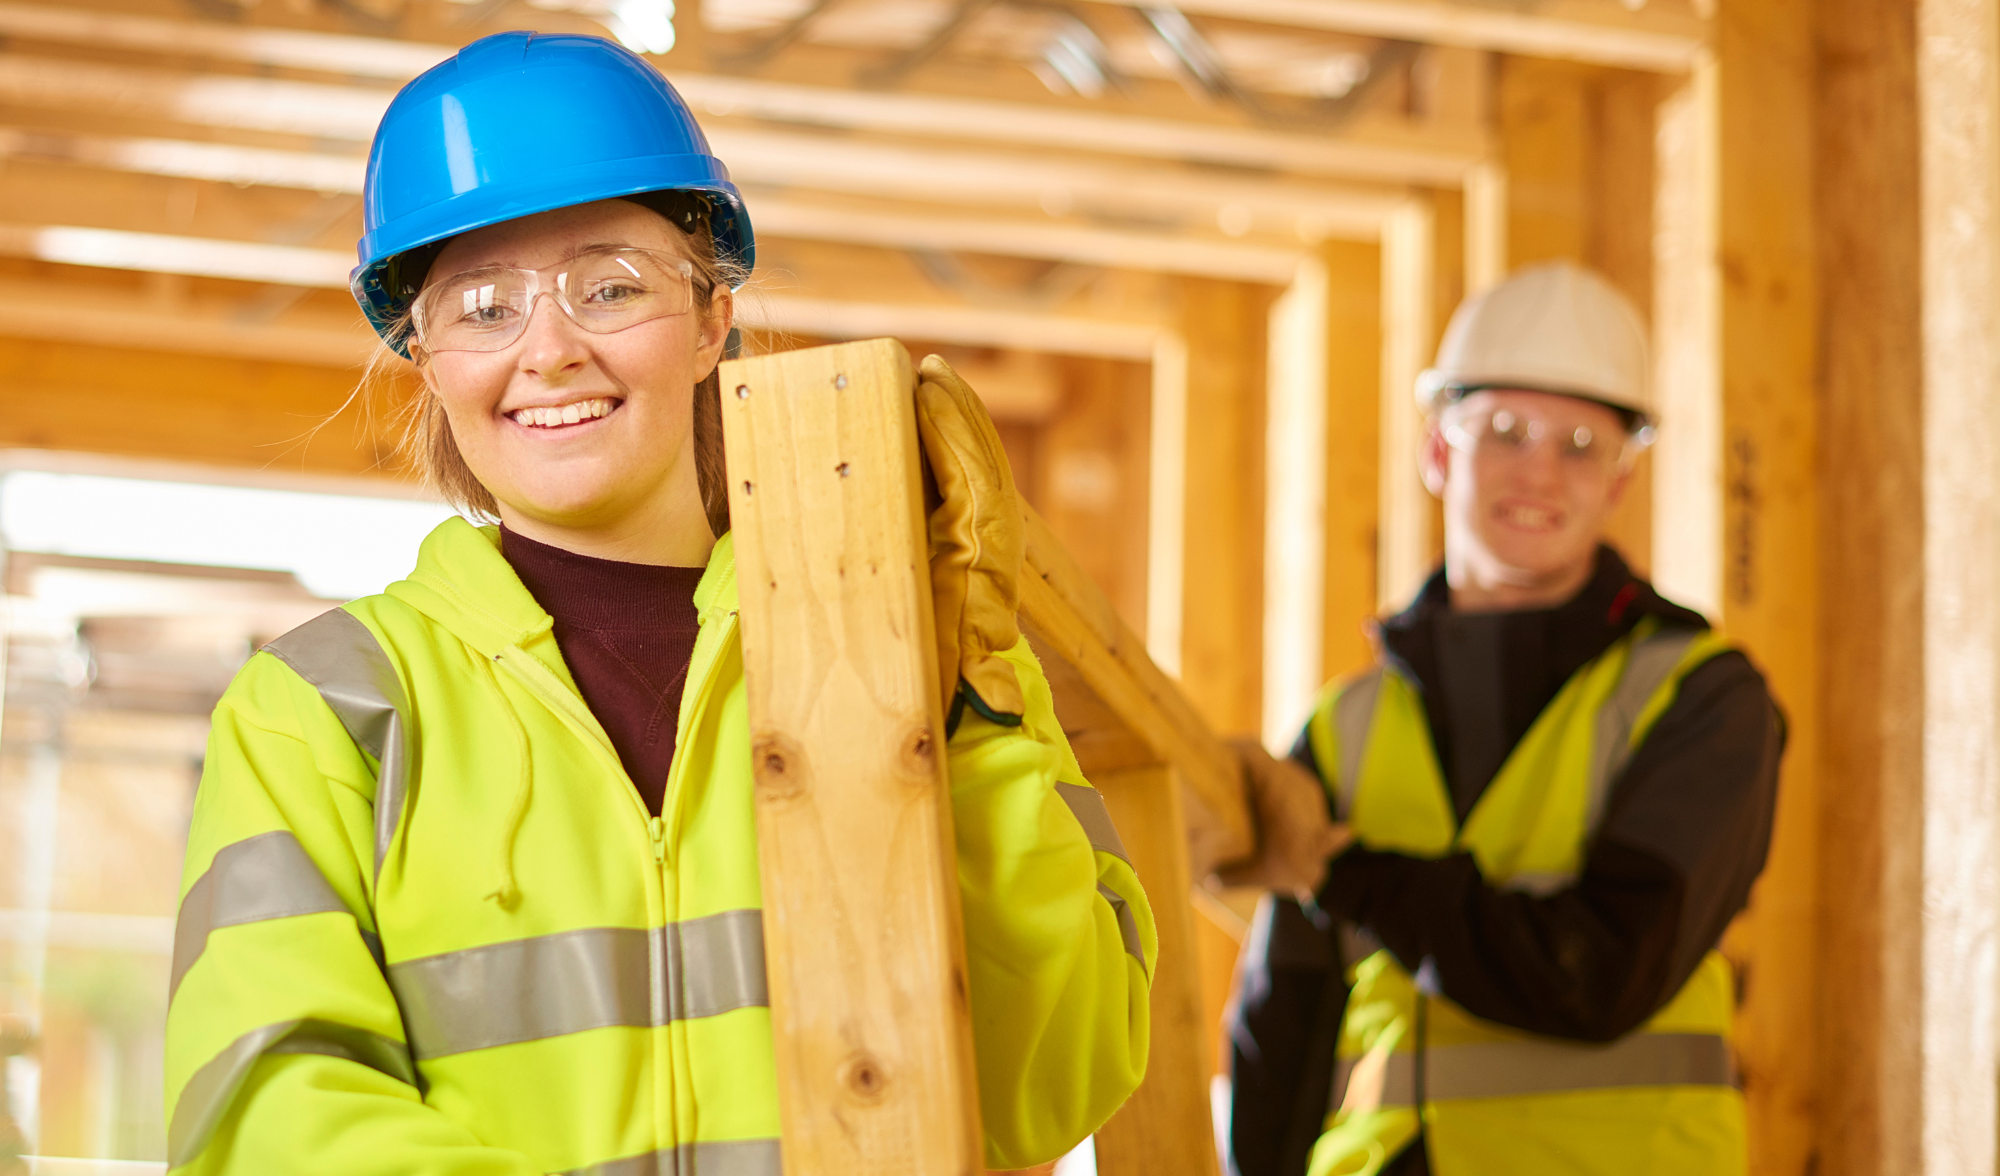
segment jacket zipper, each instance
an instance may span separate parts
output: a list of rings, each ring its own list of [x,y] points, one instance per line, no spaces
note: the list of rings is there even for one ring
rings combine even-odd
[[[721,655],[734,635],[737,623],[737,613],[732,608],[722,620],[716,641],[708,648],[706,661],[699,669],[698,688],[692,705],[685,706],[677,724],[675,755],[670,769],[662,802],[663,832],[677,834],[679,825],[679,802],[682,791],[680,785],[686,770],[687,756],[683,754],[696,718],[704,711],[711,701]],[[666,837],[661,843],[661,861],[664,865],[671,854],[672,837]],[[690,678],[695,679],[695,667],[690,666]]]

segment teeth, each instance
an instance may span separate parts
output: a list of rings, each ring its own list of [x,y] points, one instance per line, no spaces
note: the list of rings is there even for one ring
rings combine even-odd
[[[556,427],[607,416],[618,402],[609,398],[597,398],[560,406],[532,407],[517,410],[509,415],[516,423],[531,427]]]
[[[1528,507],[1516,506],[1508,509],[1507,513],[1509,521],[1517,525],[1534,528],[1552,527],[1556,521],[1553,512]]]

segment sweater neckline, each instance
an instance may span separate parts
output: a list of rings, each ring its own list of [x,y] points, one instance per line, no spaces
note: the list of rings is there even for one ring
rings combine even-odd
[[[537,541],[501,526],[500,552],[539,605],[560,624],[568,627],[599,630],[657,630],[689,628],[695,616],[694,594],[707,568],[641,564],[589,556]]]

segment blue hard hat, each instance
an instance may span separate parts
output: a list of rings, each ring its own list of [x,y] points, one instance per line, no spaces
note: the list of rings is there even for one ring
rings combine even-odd
[[[390,337],[389,325],[407,308],[425,274],[396,264],[399,256],[474,229],[548,210],[616,197],[668,190],[707,195],[717,257],[752,267],[755,237],[741,198],[682,98],[651,64],[613,42],[598,37],[510,32],[482,38],[408,83],[391,102],[372,141],[364,184],[364,229],[350,286],[371,324],[388,344],[407,357],[405,341]]]

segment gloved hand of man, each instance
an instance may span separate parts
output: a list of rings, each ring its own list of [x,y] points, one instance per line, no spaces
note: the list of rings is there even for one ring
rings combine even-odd
[[[1329,861],[1353,840],[1347,825],[1335,823],[1328,814],[1324,786],[1310,771],[1291,761],[1275,759],[1258,740],[1242,736],[1228,740],[1241,765],[1258,841],[1255,856],[1216,871],[1225,885],[1257,887],[1303,898],[1316,894],[1324,881]]]
[[[955,730],[966,706],[1002,725],[1018,725],[1025,708],[1013,667],[997,655],[1018,642],[1018,578],[1025,551],[1025,524],[1007,459],[998,435],[980,399],[941,357],[924,357],[916,397],[918,426],[927,461],[942,501],[930,514],[931,572],[941,688],[947,719],[947,734]]]

